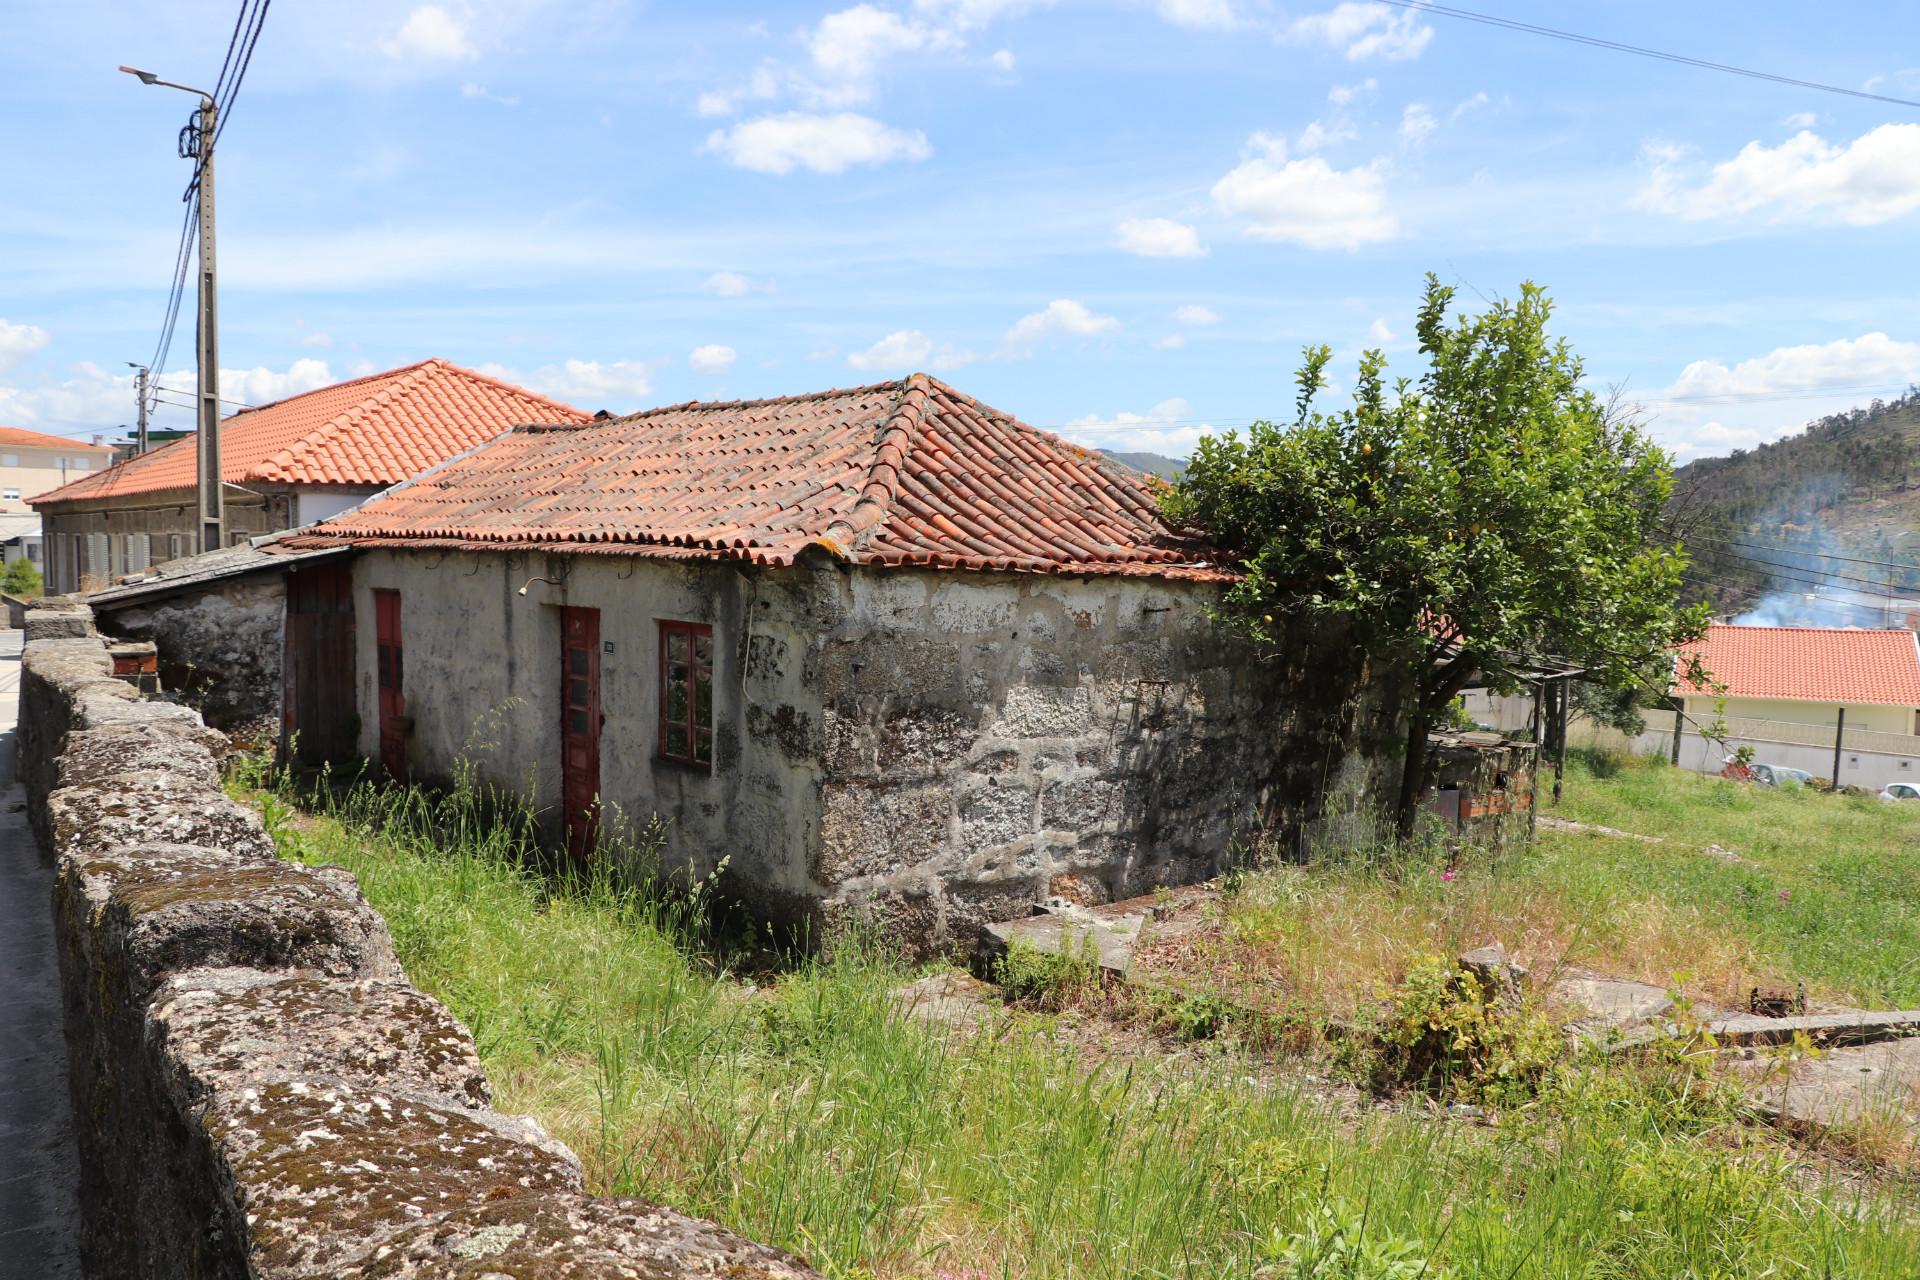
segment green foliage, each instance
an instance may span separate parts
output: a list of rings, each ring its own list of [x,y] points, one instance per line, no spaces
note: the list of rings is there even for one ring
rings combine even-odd
[[[1392,1011],[1383,1029],[1379,1067],[1386,1077],[1468,1100],[1512,1104],[1528,1099],[1563,1055],[1565,1047],[1556,1023],[1523,1002],[1490,997],[1477,977],[1434,955],[1415,959],[1392,999]]]
[[[42,594],[44,587],[42,576],[38,568],[30,559],[22,558],[9,563],[0,579],[0,591],[19,599],[33,600]]]
[[[1525,283],[1518,299],[1449,323],[1453,292],[1430,275],[1415,327],[1427,368],[1388,386],[1384,355],[1373,349],[1362,355],[1352,406],[1327,414],[1313,408],[1331,353],[1325,346],[1306,350],[1293,423],[1256,422],[1248,433],[1204,438],[1181,478],[1162,501],[1168,519],[1204,534],[1237,562],[1243,574],[1227,593],[1222,617],[1256,643],[1278,645],[1293,618],[1339,623],[1372,655],[1395,664],[1415,681],[1401,830],[1410,824],[1425,730],[1475,671],[1501,674],[1514,654],[1567,657],[1604,683],[1624,685],[1643,665],[1704,626],[1705,614],[1675,604],[1687,557],[1663,530],[1671,479],[1669,459],[1636,424],[1619,420],[1583,385],[1582,363],[1546,330],[1552,307],[1541,288]]]
[[[1066,948],[1058,952],[1044,950],[1015,938],[995,966],[994,979],[1010,999],[1029,1002],[1048,1008],[1058,1008],[1099,990],[1100,980],[1097,946],[1090,931],[1074,937],[1068,936]]]
[[[1322,1204],[1307,1220],[1303,1228],[1290,1231],[1275,1230],[1263,1250],[1265,1258],[1278,1265],[1279,1276],[1334,1280],[1452,1280],[1452,1269],[1431,1263],[1420,1243],[1386,1230],[1377,1222],[1370,1223],[1366,1214],[1343,1204]]]

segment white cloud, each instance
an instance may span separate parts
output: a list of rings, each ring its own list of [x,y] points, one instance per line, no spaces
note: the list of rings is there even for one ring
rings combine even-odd
[[[1648,181],[1634,201],[1640,207],[1694,221],[1725,219],[1766,210],[1778,219],[1826,217],[1854,226],[1874,225],[1920,210],[1920,124],[1883,124],[1845,145],[1832,144],[1805,130],[1774,147],[1751,141],[1732,159],[1714,166],[1702,182],[1690,184],[1681,149],[1665,144],[1649,144],[1644,153],[1651,166]]]
[[[446,62],[472,60],[478,56],[478,51],[469,39],[465,25],[440,5],[428,4],[412,9],[394,37],[380,42],[381,50],[391,58]]]
[[[809,96],[822,105],[842,106],[867,101],[872,95],[873,81],[882,63],[898,55],[944,42],[944,36],[923,24],[911,22],[888,10],[864,3],[825,16],[806,40],[813,67],[822,82],[809,88]]]
[[[1393,239],[1400,233],[1397,219],[1386,207],[1386,193],[1379,163],[1347,170],[1335,169],[1319,156],[1286,161],[1284,143],[1270,134],[1255,134],[1250,141],[1250,157],[1215,183],[1211,195],[1222,212],[1246,219],[1246,234],[1259,239],[1297,244],[1313,249],[1357,249],[1360,245]]]
[[[1662,442],[1682,456],[1708,455],[1746,447],[1796,431],[1809,419],[1897,391],[1920,380],[1920,342],[1895,340],[1880,331],[1854,338],[1776,348],[1767,354],[1731,364],[1711,358],[1688,363],[1674,382],[1643,402]]]
[[[1336,85],[1329,89],[1327,96],[1328,101],[1336,105],[1346,105],[1363,96],[1369,96],[1377,89],[1378,81],[1372,77],[1359,83],[1351,85]]]
[[[735,348],[720,344],[705,344],[692,350],[689,356],[689,365],[696,373],[715,374],[723,372],[733,364],[738,357]]]
[[[48,345],[51,337],[45,329],[29,324],[13,324],[0,317],[0,372],[8,369]]]
[[[920,161],[933,154],[924,133],[898,131],[866,116],[845,112],[828,115],[791,112],[755,118],[710,134],[704,147],[741,168],[783,176],[798,167],[818,173],[838,174],[855,165],[879,165],[899,160]]]
[[[736,271],[715,271],[705,279],[705,286],[709,291],[724,297],[736,297],[748,294],[754,288],[753,281],[747,276]]]
[[[1193,226],[1164,218],[1128,218],[1116,225],[1117,246],[1125,251],[1143,256],[1188,258],[1205,256],[1208,251]]]
[[[316,332],[303,336],[300,340],[300,345],[307,347],[322,348],[332,347],[334,341],[330,334],[323,332]]]
[[[1803,111],[1790,114],[1782,119],[1781,123],[1786,126],[1798,130],[1810,129],[1818,123],[1819,118],[1816,113],[1809,111]]]
[[[462,84],[461,89],[462,96],[469,99],[483,99],[507,107],[519,106],[520,98],[516,96],[493,94],[477,83],[469,81]]]
[[[546,365],[525,373],[495,364],[480,365],[480,372],[589,410],[609,409],[615,412],[630,412],[645,407],[644,398],[652,394],[655,365],[641,361],[619,361],[609,362],[569,359],[562,363]]]
[[[1185,398],[1171,397],[1156,404],[1143,413],[1124,411],[1106,418],[1092,413],[1070,421],[1061,430],[1062,436],[1088,446],[1123,451],[1152,451],[1176,457],[1189,457],[1201,436],[1212,432],[1211,424],[1193,423],[1191,406]]]
[[[1330,126],[1316,119],[1302,130],[1295,144],[1300,151],[1310,153],[1343,142],[1355,139],[1358,135],[1351,123],[1338,119]]]
[[[1196,326],[1207,326],[1219,323],[1221,316],[1207,306],[1195,304],[1189,304],[1178,307],[1173,314],[1175,320],[1183,325]]]
[[[937,346],[922,331],[904,330],[889,334],[865,349],[848,355],[847,363],[855,369],[905,372],[926,368],[941,370],[957,369],[977,358],[973,352],[957,350],[948,345]]]
[[[0,420],[54,432],[109,432],[134,420],[135,390],[133,373],[111,374],[91,362],[74,365],[63,380],[26,387],[0,385]],[[333,384],[337,379],[325,361],[302,357],[284,370],[222,368],[219,395],[232,402],[258,405]],[[154,382],[171,393],[168,400],[192,401],[195,385],[195,372],[189,368],[166,371]],[[158,424],[192,428],[192,408],[163,402],[154,419]]]
[[[1376,343],[1383,344],[1393,342],[1396,336],[1387,324],[1383,318],[1376,318],[1369,327],[1369,339]]]
[[[1438,121],[1424,104],[1411,103],[1404,109],[1399,130],[1402,141],[1411,146],[1420,146],[1438,127]]]
[[[1479,91],[1456,105],[1449,116],[1449,123],[1456,123],[1465,115],[1477,109],[1491,104],[1491,99],[1485,91]]]
[[[1121,326],[1117,318],[1094,313],[1081,303],[1070,299],[1054,299],[1042,310],[1023,317],[1008,330],[1004,340],[1011,346],[1023,349],[1047,337],[1088,336],[1117,329]]]
[[[1397,9],[1381,3],[1346,0],[1325,13],[1303,17],[1295,21],[1289,31],[1293,39],[1317,41],[1342,50],[1351,62],[1377,57],[1393,62],[1417,58],[1432,39],[1434,29],[1421,23],[1417,12]]]
[[[1233,0],[1157,0],[1156,10],[1163,19],[1176,25],[1192,28],[1222,30],[1238,26],[1239,17]]]
[[[1004,74],[1009,74],[1014,71],[1016,63],[1015,56],[1011,50],[1003,48],[992,54],[989,60],[993,67]]]
[[[1835,388],[1858,388],[1920,381],[1920,342],[1896,341],[1883,332],[1870,332],[1858,338],[1778,348],[1765,355],[1730,366],[1715,360],[1698,360],[1687,365],[1673,384],[1662,393],[1664,403],[1681,402]]]
[[[1169,350],[1175,350],[1183,348],[1187,342],[1184,336],[1176,333],[1165,336],[1155,341],[1153,345],[1156,349]]]
[[[752,73],[747,82],[732,89],[709,91],[700,94],[696,102],[696,114],[703,117],[720,117],[732,115],[743,101],[764,101],[777,97],[780,92],[780,82],[773,66],[764,64]]]

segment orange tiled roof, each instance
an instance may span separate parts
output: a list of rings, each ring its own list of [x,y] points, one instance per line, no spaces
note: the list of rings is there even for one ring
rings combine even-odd
[[[236,412],[221,423],[222,478],[230,484],[393,485],[523,422],[585,422],[587,413],[442,360],[433,359]],[[196,484],[196,443],[191,435],[32,499],[34,506],[189,488]]]
[[[112,453],[112,446],[98,445],[10,426],[0,426],[0,446],[10,446],[48,448],[91,453]]]
[[[1220,578],[1201,546],[1176,536],[1159,520],[1153,481],[992,409],[921,373],[897,382],[759,401],[685,404],[574,426],[520,428],[359,508],[286,541],[293,547],[343,543],[470,548],[516,547],[788,563],[816,542],[856,563]]]
[[[1920,648],[1914,632],[1905,630],[1736,626],[1715,624],[1701,642],[1683,649],[1675,675],[1679,693],[1713,693],[1684,680],[1686,654],[1697,650],[1713,683],[1726,686],[1727,696],[1815,701],[1836,704],[1890,704],[1920,708]]]

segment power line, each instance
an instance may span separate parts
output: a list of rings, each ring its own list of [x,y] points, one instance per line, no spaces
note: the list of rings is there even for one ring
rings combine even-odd
[[[185,284],[192,258],[192,248],[197,239],[197,194],[190,192],[193,197],[188,200],[170,291],[162,328],[153,356],[147,366],[158,374],[168,356],[180,309],[183,301]]]
[[[243,2],[237,15],[234,29],[230,36],[229,45],[220,68],[213,92],[214,99],[218,101],[226,84],[228,75],[233,63],[234,53],[239,41],[241,30],[245,23],[249,3]]]
[[[1382,0],[1388,4],[1411,11],[1438,15],[1668,62],[1795,87],[1916,108],[1920,108],[1920,102],[1765,72],[1558,29],[1420,0]]]
[[[219,118],[213,140],[216,147],[228,122],[231,106],[236,98],[247,71],[262,28],[271,0],[261,0],[255,10],[252,24],[247,36],[238,69],[228,89],[225,104],[219,107]],[[243,0],[242,15],[246,13],[246,4]]]
[[[1899,570],[1905,572],[1920,574],[1920,565],[1869,559],[1815,551],[1807,551],[1785,546],[1742,542],[1735,539],[1719,539],[1706,535],[1698,535],[1696,540],[1722,543],[1755,551],[1764,551],[1813,556],[1818,558]]]

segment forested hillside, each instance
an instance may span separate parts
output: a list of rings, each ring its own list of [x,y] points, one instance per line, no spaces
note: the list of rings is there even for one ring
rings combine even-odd
[[[1767,612],[1755,621],[1859,625],[1900,624],[1920,593],[1920,388],[1910,388],[1904,396],[1815,420],[1800,434],[1722,457],[1700,459],[1677,470],[1672,511],[1692,557],[1690,588],[1730,615],[1765,603]]]

